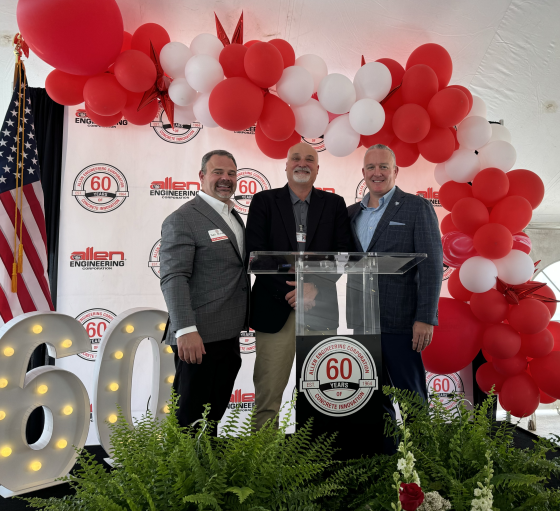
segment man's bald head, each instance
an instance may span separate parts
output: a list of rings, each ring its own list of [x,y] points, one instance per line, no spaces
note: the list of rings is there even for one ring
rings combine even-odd
[[[291,147],[288,152],[286,168],[288,182],[291,187],[295,186],[308,185],[312,186],[316,179],[319,167],[318,162],[318,154],[316,150],[307,143],[298,143]]]
[[[304,155],[310,154],[314,155],[316,161],[318,164],[318,153],[313,147],[306,143],[301,142],[294,145],[288,150],[288,156],[287,154],[288,161],[293,153],[296,153]]]

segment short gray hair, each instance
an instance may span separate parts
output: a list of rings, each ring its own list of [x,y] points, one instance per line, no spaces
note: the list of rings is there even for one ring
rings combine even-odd
[[[375,144],[367,149],[366,153],[364,155],[364,159],[367,154],[367,153],[373,150],[387,150],[391,155],[393,159],[394,164],[396,167],[396,157],[394,151],[389,147],[385,145],[381,144]]]
[[[225,150],[214,150],[207,153],[202,157],[201,166],[201,170],[203,174],[206,174],[206,167],[208,162],[212,156],[223,156],[227,157],[231,159],[237,168],[237,165],[234,156],[229,152]]]

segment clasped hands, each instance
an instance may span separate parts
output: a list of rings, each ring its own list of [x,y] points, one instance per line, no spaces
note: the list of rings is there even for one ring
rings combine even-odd
[[[304,283],[303,286],[304,287],[303,292],[304,302],[303,307],[306,312],[315,306],[315,298],[318,292],[317,287],[312,283]],[[296,309],[296,289],[286,294],[285,298],[288,302],[292,308]],[[291,286],[296,286],[296,281],[286,281],[287,284]]]

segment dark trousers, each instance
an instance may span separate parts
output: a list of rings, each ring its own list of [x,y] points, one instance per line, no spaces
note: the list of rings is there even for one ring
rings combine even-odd
[[[201,364],[188,364],[179,358],[176,346],[172,346],[175,357],[176,374],[173,384],[174,391],[179,395],[177,415],[179,424],[184,427],[188,426],[202,417],[205,404],[210,404],[211,408],[207,419],[218,422],[224,414],[230,401],[236,377],[241,366],[241,359],[239,343],[239,337],[226,340],[204,343],[206,353],[203,357]],[[217,431],[215,427],[211,434],[217,435]]]

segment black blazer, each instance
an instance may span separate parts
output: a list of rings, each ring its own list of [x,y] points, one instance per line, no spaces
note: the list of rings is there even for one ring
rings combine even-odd
[[[296,225],[288,185],[282,188],[263,191],[254,195],[249,210],[246,228],[246,254],[256,251],[298,251],[296,236]],[[351,237],[349,220],[344,199],[338,195],[313,188],[311,194],[307,220],[308,228],[306,246],[306,251],[329,252],[348,252],[351,245]],[[295,280],[295,274],[277,275],[257,275],[251,294],[250,325],[255,330],[267,333],[276,333],[283,327],[292,309],[284,296],[295,288],[284,283],[290,280]],[[317,305],[314,312],[324,317],[320,325],[309,325],[314,330],[324,330],[338,327],[338,308],[336,298],[336,282],[331,278],[318,278],[315,282],[319,291],[316,300]],[[322,305],[326,309],[321,312]]]

